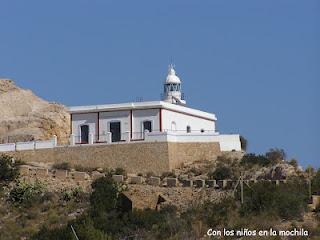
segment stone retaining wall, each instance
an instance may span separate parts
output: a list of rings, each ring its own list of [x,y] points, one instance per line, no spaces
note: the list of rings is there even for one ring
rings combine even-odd
[[[216,160],[217,156],[221,154],[220,147],[219,143],[214,142],[208,143],[203,142],[205,143],[170,143],[168,144],[168,148],[170,164],[170,170],[177,168],[181,166],[181,164],[190,163],[197,161],[201,161],[206,160],[212,161]]]
[[[117,175],[113,175],[112,177],[115,182],[119,183],[123,183],[139,185],[147,185],[165,187],[173,188],[176,187],[203,188],[226,189],[234,189],[238,184],[238,180],[231,180],[227,179],[223,180],[215,180],[193,179],[181,179],[170,177],[162,179],[159,177],[152,176],[147,178],[140,176],[133,175],[129,176]],[[21,177],[44,178],[50,178],[57,179],[63,181],[70,181],[71,179],[77,181],[88,181],[90,182],[96,179],[96,178],[105,176],[105,173],[100,173],[95,171],[91,173],[64,170],[52,169],[50,172],[48,169],[28,166],[23,165],[19,167]],[[257,182],[269,182],[277,186],[285,184],[289,181],[285,180],[255,180],[244,180],[244,184],[251,185]],[[320,197],[319,200],[320,203]]]
[[[143,173],[152,172],[160,174],[178,167],[183,163],[188,163],[203,160],[215,160],[217,155],[221,154],[220,150],[219,143],[180,143],[158,142],[147,143],[143,142],[126,144],[124,143],[114,144],[85,145],[62,147],[58,147],[51,149],[43,149],[19,151],[7,153],[26,162],[57,163],[68,162],[72,166],[80,166],[94,168],[115,168],[119,167],[124,169],[129,173]]]

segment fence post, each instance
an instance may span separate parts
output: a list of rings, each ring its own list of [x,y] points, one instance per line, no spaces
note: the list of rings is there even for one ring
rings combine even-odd
[[[125,140],[126,142],[130,142],[130,133],[131,132],[127,131],[125,133]]]
[[[76,135],[72,134],[70,136],[70,145],[73,146],[75,145],[75,136]]]
[[[89,135],[89,144],[93,144],[94,142],[94,136],[91,132]]]
[[[112,133],[111,132],[107,132],[107,143],[111,143],[112,141]]]
[[[54,134],[52,139],[53,147],[56,147],[57,145],[57,136],[55,135]]]
[[[143,138],[145,141],[147,136],[148,138],[149,130],[144,130],[144,134]]]

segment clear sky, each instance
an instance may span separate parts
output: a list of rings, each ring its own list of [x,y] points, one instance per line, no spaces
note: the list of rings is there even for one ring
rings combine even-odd
[[[320,167],[320,11],[320,1],[306,0],[231,1],[219,0],[195,1],[181,0],[142,1],[74,0],[37,1],[0,0],[0,76],[15,79],[18,85],[31,89],[38,95],[50,101],[60,102],[66,105],[81,105],[115,103],[133,101],[138,97],[148,100],[159,100],[168,65],[173,58],[177,73],[183,82],[183,89],[189,106],[216,113],[218,119],[217,128],[222,133],[240,133],[248,139],[250,152],[263,153],[273,147],[283,148],[290,158],[294,157],[304,166],[310,164]]]

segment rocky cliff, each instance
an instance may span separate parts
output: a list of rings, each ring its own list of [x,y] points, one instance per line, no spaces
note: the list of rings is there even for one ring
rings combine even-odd
[[[29,90],[22,89],[15,85],[13,81],[8,79],[0,79],[0,143],[35,140],[47,140],[56,134],[58,138],[58,142],[63,143],[67,141],[70,131],[70,117],[66,108],[62,105],[54,103],[50,103],[36,96]]]

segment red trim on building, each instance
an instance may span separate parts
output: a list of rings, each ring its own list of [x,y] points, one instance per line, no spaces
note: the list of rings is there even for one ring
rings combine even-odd
[[[130,137],[132,140],[133,130],[132,132],[133,120],[133,112],[134,111],[130,110]]]
[[[159,112],[159,124],[160,132],[162,132],[162,110],[160,107]]]

